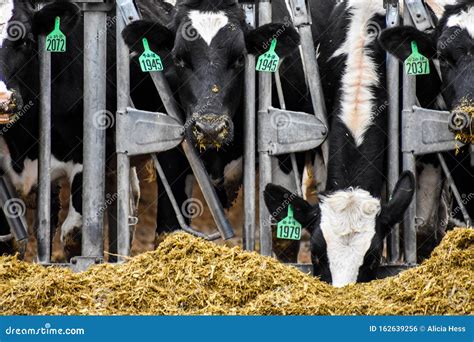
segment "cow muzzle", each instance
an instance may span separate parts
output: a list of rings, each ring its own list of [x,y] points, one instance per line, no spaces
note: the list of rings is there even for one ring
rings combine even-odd
[[[198,117],[194,118],[191,126],[192,136],[200,150],[210,149],[214,148],[218,149],[232,141],[233,137],[233,124],[231,120],[227,115],[206,114]]]
[[[20,111],[22,106],[22,102],[21,98],[15,91],[11,91],[4,88],[0,88],[0,124],[7,124],[15,121],[16,115]]]

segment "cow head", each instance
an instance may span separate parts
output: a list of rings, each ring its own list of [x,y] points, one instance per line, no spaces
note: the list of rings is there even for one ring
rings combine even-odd
[[[231,143],[233,139],[233,122],[241,104],[243,87],[245,62],[247,53],[254,54],[262,53],[267,49],[273,36],[278,37],[277,53],[282,58],[291,53],[299,45],[299,37],[295,29],[283,24],[274,24],[266,25],[255,30],[248,28],[244,20],[244,14],[236,0],[214,1],[184,0],[177,3],[175,18],[169,28],[155,22],[137,21],[130,24],[123,32],[124,39],[131,49],[141,54],[143,50],[141,40],[145,37],[156,50],[167,49],[172,57],[178,80],[177,88],[182,106],[186,115],[186,137],[202,148],[216,148]]]
[[[315,275],[320,275],[321,279],[338,287],[342,287],[350,283],[374,280],[379,265],[383,247],[383,241],[393,226],[402,220],[405,211],[412,199],[414,191],[414,176],[409,172],[405,172],[401,176],[394,190],[391,200],[382,206],[379,199],[372,197],[369,192],[361,189],[352,189],[341,190],[321,195],[319,204],[314,206],[283,188],[275,185],[268,185],[264,194],[265,202],[271,214],[277,221],[281,221],[286,215],[289,203],[293,207],[295,219],[311,232],[311,251]]]
[[[32,2],[16,0],[1,0],[0,5],[0,123],[9,122],[11,117],[21,110],[24,100],[37,99],[38,81],[38,72],[32,72],[32,68],[27,66],[34,66],[34,70],[38,71],[37,52],[37,35],[47,34],[53,30],[56,16],[61,17],[61,28],[65,33],[70,32],[77,23],[80,17],[80,10],[76,5],[66,2],[57,2],[44,6],[41,10],[36,11]]]
[[[411,42],[416,41],[422,54],[432,59],[439,59],[442,73],[443,82],[442,93],[449,109],[453,112],[464,112],[468,114],[474,114],[474,3],[470,0],[458,0],[457,4],[446,6],[444,14],[434,32],[430,34],[421,32],[414,28],[403,26],[386,30],[381,35],[380,40],[383,47],[402,61],[406,59],[411,53]]]

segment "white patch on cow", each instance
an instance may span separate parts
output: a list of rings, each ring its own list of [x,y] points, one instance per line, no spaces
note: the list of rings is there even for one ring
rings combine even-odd
[[[7,28],[7,24],[12,17],[13,15],[13,11],[14,7],[13,0],[1,0],[0,3],[0,47],[2,47],[4,42],[7,38],[8,37]]]
[[[462,11],[459,13],[450,17],[447,22],[447,26],[450,27],[459,27],[466,30],[473,39],[474,37],[474,6],[471,6],[468,10],[464,11]]]
[[[78,213],[75,209],[73,205],[72,194],[70,197],[68,214],[65,220],[61,226],[61,243],[64,243],[65,241],[66,236],[76,228],[81,228],[82,226],[82,215]]]
[[[196,30],[203,40],[210,46],[212,41],[219,31],[229,23],[229,19],[223,11],[213,12],[204,12],[196,10],[193,10],[189,12],[188,16],[191,21],[192,25]]]
[[[176,0],[166,0],[164,1],[171,4],[171,5],[176,6]]]
[[[23,169],[20,175],[13,169],[11,156],[9,151],[8,146],[3,137],[0,137],[0,153],[2,156],[0,168],[6,173],[10,180],[21,196],[25,197],[29,195],[32,189],[38,185],[38,159],[32,160],[28,158],[24,159]],[[73,161],[63,162],[58,160],[52,155],[51,162],[51,181],[54,182],[65,176],[71,184],[74,177],[78,172],[82,172],[82,165],[74,163]]]
[[[237,159],[232,161],[224,167],[224,186],[227,186],[229,184],[234,184],[240,181],[242,177],[243,167],[243,158],[241,157]]]
[[[71,188],[71,192],[69,200],[69,207],[68,214],[65,220],[61,226],[61,242],[63,243],[66,236],[75,228],[82,228],[82,215],[77,212],[73,205],[73,201],[72,186],[75,176],[83,171],[83,167],[82,164],[75,164],[71,162],[68,162],[66,168],[65,167],[66,176],[69,182]]]
[[[375,230],[376,218],[381,209],[380,200],[373,197],[367,191],[360,189],[350,189],[343,191],[339,191],[326,197],[322,197],[320,206],[321,210],[321,229],[327,245],[327,253],[332,279],[333,286],[337,287],[341,287],[357,281],[360,266],[362,266],[365,254],[366,254],[376,233]]]
[[[193,197],[193,190],[195,177],[192,174],[187,176],[185,180],[185,193],[188,199]]]
[[[0,103],[7,103],[11,100],[13,93],[10,91],[8,89],[6,85],[3,81],[0,81]]]
[[[373,109],[375,96],[370,88],[379,84],[379,76],[377,73],[377,66],[370,55],[366,48],[375,39],[374,36],[367,34],[368,28],[374,26],[372,21],[375,15],[382,15],[386,12],[383,7],[383,2],[378,0],[349,0],[349,7],[348,9],[351,14],[351,18],[344,42],[331,58],[343,55],[347,57],[345,69],[342,78],[342,87],[341,110],[340,118],[349,130],[353,136],[357,146],[360,146],[364,140],[364,134],[372,124],[374,113]]]

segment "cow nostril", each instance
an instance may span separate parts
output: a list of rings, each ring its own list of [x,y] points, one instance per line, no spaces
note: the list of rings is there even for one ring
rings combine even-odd
[[[194,129],[196,133],[200,134],[204,134],[205,130],[204,125],[202,123],[196,122],[194,126]]]

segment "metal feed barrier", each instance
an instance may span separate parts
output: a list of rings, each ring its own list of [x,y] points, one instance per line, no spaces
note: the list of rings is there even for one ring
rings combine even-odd
[[[82,255],[72,259],[70,264],[61,265],[80,271],[104,260],[104,232],[103,215],[105,184],[105,131],[94,126],[94,114],[105,111],[106,31],[107,12],[116,6],[117,52],[117,105],[116,128],[117,156],[117,223],[109,218],[110,252],[117,253],[119,263],[130,255],[132,222],[130,208],[130,158],[137,155],[152,154],[155,167],[172,204],[182,230],[209,240],[233,238],[233,230],[226,217],[208,175],[193,146],[184,139],[184,130],[179,107],[163,74],[159,72],[150,73],[167,113],[154,113],[134,109],[130,99],[130,52],[120,36],[123,28],[130,22],[140,18],[133,0],[84,0],[76,1],[84,10],[84,44],[89,48],[84,50],[84,159]],[[272,256],[272,220],[263,200],[263,191],[268,183],[293,183],[293,191],[298,192],[300,183],[294,153],[321,148],[322,162],[328,161],[326,110],[312,34],[308,0],[289,0],[289,6],[293,23],[301,35],[301,58],[304,65],[306,81],[311,94],[314,115],[286,110],[279,73],[273,74],[255,71],[256,57],[248,55],[245,72],[244,200],[244,225],[243,229],[244,249],[256,250],[256,172],[255,163],[258,152],[260,171],[259,211],[260,254]],[[402,137],[403,169],[416,173],[415,156],[423,154],[453,150],[457,143],[448,128],[460,129],[468,124],[454,114],[429,110],[416,107],[415,77],[403,75],[403,110],[400,124],[399,91],[399,62],[393,56],[387,55],[387,82],[389,94],[389,152],[388,188],[392,190],[399,176],[400,132]],[[44,47],[46,37],[41,37],[39,43],[40,58],[41,102],[38,207],[38,262],[45,265],[51,265],[50,179],[51,153],[51,57]],[[217,226],[217,233],[205,235],[188,226],[184,220],[156,154],[180,146],[185,153]],[[388,241],[389,264],[380,271],[388,276],[416,263],[416,206],[414,200],[404,220],[404,252],[400,251],[400,227],[395,228]],[[271,1],[241,1],[249,26],[262,26],[272,21]],[[421,29],[429,29],[432,24],[421,0],[405,0],[404,23],[414,25]],[[282,179],[273,171],[278,167],[276,156],[290,154],[295,179]],[[387,10],[387,26],[392,27],[400,24],[400,6],[398,0],[384,0]],[[19,241],[26,241],[26,225],[22,219],[10,223],[13,236]],[[16,195],[3,177],[0,182],[0,205]],[[440,153],[441,164],[468,224],[469,218]],[[272,108],[272,87],[275,83],[281,108]],[[295,265],[306,272],[310,272],[312,265]],[[257,108],[257,81],[259,91]]]

